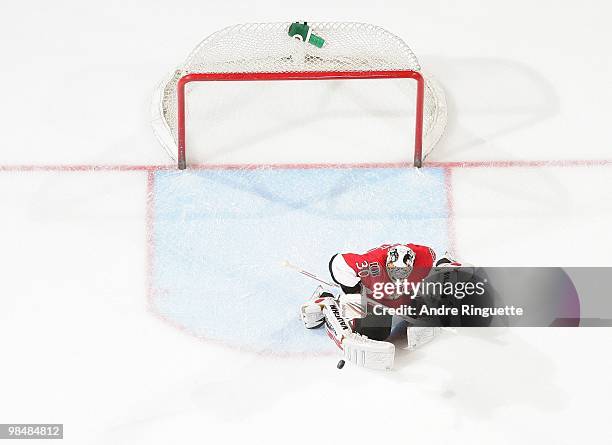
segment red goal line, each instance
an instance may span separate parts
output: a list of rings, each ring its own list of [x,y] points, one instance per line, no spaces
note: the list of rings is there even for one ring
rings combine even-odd
[[[447,169],[462,168],[526,168],[602,166],[612,166],[612,159],[576,160],[532,160],[466,161],[442,162],[430,161],[424,163],[423,168],[443,168]],[[243,164],[205,164],[189,165],[186,170],[229,170],[252,169],[308,169],[331,168],[412,168],[414,164],[407,162],[370,162],[368,163],[313,163],[259,164],[255,163]],[[172,171],[177,169],[176,164],[152,165],[72,164],[62,165],[0,165],[0,172],[92,172],[99,171],[103,172],[110,171],[126,172],[135,171]]]

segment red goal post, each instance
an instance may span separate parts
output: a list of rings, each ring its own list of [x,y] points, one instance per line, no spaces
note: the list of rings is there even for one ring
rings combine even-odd
[[[440,138],[446,123],[446,103],[443,91],[435,81],[423,75],[415,55],[402,40],[382,28],[372,25],[357,23],[310,23],[312,30],[325,39],[330,49],[325,46],[318,48],[287,36],[288,23],[238,25],[226,28],[204,39],[191,54],[185,63],[170,74],[155,93],[153,103],[153,124],[157,137],[168,152],[177,162],[179,169],[185,169],[187,165],[186,129],[189,124],[187,120],[187,85],[194,82],[313,80],[385,79],[413,79],[416,85],[415,96],[414,165],[421,168],[423,160]],[[258,53],[261,47],[265,48],[265,57]]]
[[[269,81],[292,80],[322,80],[373,79],[380,79],[399,78],[414,79],[417,83],[415,122],[414,166],[422,167],[423,128],[423,115],[425,82],[423,77],[418,71],[405,70],[401,71],[331,71],[309,72],[284,72],[280,73],[272,72],[244,73],[191,73],[180,78],[177,85],[177,100],[178,110],[177,114],[178,138],[178,169],[186,169],[186,95],[185,87],[190,82],[213,81]]]

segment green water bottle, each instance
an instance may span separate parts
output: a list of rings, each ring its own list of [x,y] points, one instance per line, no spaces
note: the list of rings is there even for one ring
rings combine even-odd
[[[313,34],[310,28],[307,24],[307,22],[299,23],[301,22],[295,22],[290,25],[288,32],[289,36],[311,44],[317,47],[317,48],[321,48],[324,44],[325,40],[319,36]]]

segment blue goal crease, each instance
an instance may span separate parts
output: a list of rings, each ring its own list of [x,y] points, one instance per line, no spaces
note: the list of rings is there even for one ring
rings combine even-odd
[[[152,278],[156,310],[196,335],[256,351],[289,352],[316,352],[334,348],[322,331],[306,331],[298,318],[299,305],[313,293],[317,283],[280,266],[285,259],[328,279],[327,265],[331,256],[337,252],[363,251],[384,243],[413,242],[427,245],[444,252],[448,243],[447,219],[449,214],[443,169],[416,170],[401,168],[380,168],[366,169],[326,168],[318,169],[207,170],[177,174],[163,171],[155,172],[154,207],[155,219],[153,241],[155,245]]]

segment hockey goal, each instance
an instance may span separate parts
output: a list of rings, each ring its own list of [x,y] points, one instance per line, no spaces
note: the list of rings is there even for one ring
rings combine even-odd
[[[414,147],[414,165],[419,167],[442,135],[446,122],[446,103],[443,91],[435,81],[422,73],[418,60],[409,47],[398,37],[378,26],[360,23],[320,23],[296,24],[309,31],[306,35],[291,35],[293,23],[259,23],[235,25],[221,30],[204,39],[192,52],[184,63],[176,69],[160,84],[153,97],[153,126],[157,137],[170,156],[177,161],[179,170],[186,168],[189,150],[186,128],[193,125],[206,125],[190,121],[190,107],[197,99],[191,96],[190,85],[201,82],[369,79],[412,79],[408,82],[414,93]],[[409,140],[405,146],[412,146]]]

